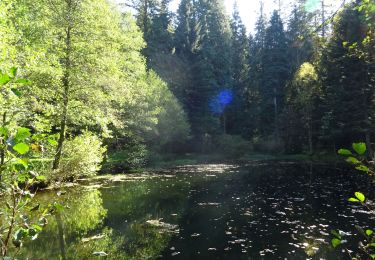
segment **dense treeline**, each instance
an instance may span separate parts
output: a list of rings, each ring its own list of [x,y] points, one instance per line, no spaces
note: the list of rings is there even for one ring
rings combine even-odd
[[[146,62],[142,54],[145,44],[142,33],[137,26],[133,17],[128,13],[121,14],[114,5],[105,0],[86,1],[82,0],[23,1],[13,0],[6,0],[0,2],[0,62],[2,71],[0,80],[3,86],[0,94],[1,130],[13,132],[20,126],[29,128],[34,136],[39,136],[47,141],[33,147],[33,151],[42,151],[45,158],[41,167],[56,177],[70,178],[73,173],[82,174],[94,172],[105,154],[104,146],[111,150],[123,150],[127,152],[124,156],[125,166],[139,166],[146,160],[148,151],[168,149],[170,143],[183,142],[189,137],[190,131],[185,114],[181,106],[164,81],[154,72],[146,67]],[[6,142],[12,143],[12,138],[5,140],[5,134],[1,139],[2,156],[6,148]]]
[[[316,150],[333,150],[354,140],[366,140],[370,145],[374,124],[374,37],[373,33],[374,11],[374,1],[356,0],[328,13],[323,1],[296,1],[287,19],[282,19],[276,9],[268,19],[261,8],[254,33],[248,35],[235,5],[231,19],[227,16],[222,0],[181,0],[177,13],[172,15],[167,9],[168,1],[144,0],[127,2],[139,11],[136,15],[138,25],[143,30],[148,47],[145,52],[149,67],[155,70],[167,82],[184,107],[192,127],[194,150],[214,150],[216,145],[223,141],[230,145],[239,136],[250,141],[260,150],[271,152],[312,153]]]

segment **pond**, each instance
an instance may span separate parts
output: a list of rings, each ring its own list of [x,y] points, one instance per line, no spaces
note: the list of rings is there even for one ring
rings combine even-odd
[[[61,216],[51,217],[47,226],[38,239],[26,245],[19,259],[95,259],[105,254],[105,259],[342,259],[347,255],[330,247],[331,229],[338,229],[347,232],[347,248],[355,248],[358,240],[354,225],[358,224],[365,228],[375,226],[375,219],[360,206],[346,201],[357,190],[368,193],[370,189],[365,177],[348,169],[327,165],[298,164],[287,162],[276,162],[270,163],[254,162],[247,165],[204,165],[186,166],[159,173],[122,176],[115,176],[109,180],[104,178],[72,188],[66,188],[58,192],[41,193],[37,199],[42,203],[58,201],[66,206]]]

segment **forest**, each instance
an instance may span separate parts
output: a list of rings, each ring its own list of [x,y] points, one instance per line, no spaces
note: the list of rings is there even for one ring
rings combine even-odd
[[[43,259],[87,259],[91,256],[113,259],[149,259],[179,257],[190,259],[271,259],[263,255],[290,257],[290,250],[262,248],[273,239],[253,247],[259,249],[255,258],[246,239],[242,241],[239,234],[233,238],[233,245],[242,245],[233,255],[221,255],[215,245],[208,246],[208,252],[216,255],[182,255],[173,248],[172,253],[165,251],[175,242],[187,251],[199,245],[174,241],[174,235],[182,217],[193,213],[175,213],[189,209],[190,197],[198,188],[209,187],[219,195],[235,182],[239,184],[225,192],[241,192],[250,188],[270,198],[277,197],[272,191],[251,185],[274,186],[289,196],[274,205],[299,203],[304,195],[289,194],[287,181],[297,170],[309,172],[311,194],[322,194],[316,190],[326,185],[311,182],[312,172],[330,172],[311,162],[332,164],[345,160],[355,168],[340,166],[343,172],[361,171],[363,175],[342,178],[342,172],[332,168],[340,187],[340,198],[359,203],[373,214],[366,196],[374,196],[371,186],[375,173],[373,164],[375,127],[375,0],[343,0],[330,9],[326,0],[275,1],[273,11],[269,14],[264,7],[265,0],[257,0],[259,7],[255,28],[246,28],[237,3],[233,0],[233,12],[229,15],[223,0],[180,0],[176,11],[171,8],[172,0],[0,0],[0,259],[34,259],[33,250]],[[349,259],[375,259],[375,237],[371,228],[375,223],[365,222],[368,227],[356,228],[368,241],[358,248],[354,243],[342,250]],[[290,259],[318,256],[336,259],[335,251],[303,240],[298,248],[307,249]],[[329,225],[333,230],[325,242],[335,248],[345,244],[345,235],[333,218]],[[81,197],[90,209],[88,223],[78,223],[71,219],[76,213],[71,207],[83,207],[76,201]],[[117,181],[121,183],[135,181],[134,187],[114,185],[119,201],[112,199],[109,191],[97,187]],[[41,241],[51,234],[57,234],[56,242],[47,251]],[[285,159],[294,163],[311,163],[312,166],[288,168]],[[198,206],[220,208],[221,203],[201,201]],[[297,177],[289,182],[295,187],[307,180]],[[214,175],[236,171],[241,170],[232,178]],[[329,200],[325,205],[335,204],[336,212],[348,209]],[[246,208],[247,196],[233,213]],[[117,219],[126,217],[132,224],[120,225]],[[254,172],[250,180],[246,179],[245,171]],[[277,210],[275,216],[284,217],[285,211]],[[146,237],[149,241],[149,248],[140,242]],[[219,178],[210,186],[209,176]],[[188,238],[198,238],[201,233],[192,233]],[[86,239],[89,246],[75,244]],[[192,172],[204,173],[199,179]],[[53,218],[53,224],[47,226],[48,218]],[[130,237],[121,237],[118,232],[126,233]],[[153,201],[154,208],[143,203]],[[132,209],[119,204],[120,199]],[[100,236],[94,233],[102,227]],[[133,243],[124,249],[123,244]],[[281,185],[273,183],[278,178]]]

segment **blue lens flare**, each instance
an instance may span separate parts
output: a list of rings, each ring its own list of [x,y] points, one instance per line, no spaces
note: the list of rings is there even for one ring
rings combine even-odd
[[[220,92],[217,97],[220,103],[224,105],[226,105],[230,104],[233,100],[233,95],[231,90],[224,90]]]
[[[225,89],[221,91],[217,94],[217,95],[210,99],[209,106],[211,112],[217,114],[222,114],[224,111],[226,106],[233,102],[233,94],[231,90]]]

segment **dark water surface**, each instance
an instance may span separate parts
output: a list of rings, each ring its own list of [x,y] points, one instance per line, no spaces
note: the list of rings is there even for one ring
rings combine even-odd
[[[38,199],[43,203],[58,201],[66,206],[62,216],[54,216],[37,241],[27,245],[19,259],[97,259],[93,252],[103,252],[107,254],[106,259],[345,259],[346,255],[332,249],[329,244],[332,237],[329,232],[333,229],[339,229],[349,233],[347,247],[355,249],[358,239],[354,224],[367,228],[375,226],[374,217],[358,205],[346,201],[356,190],[368,193],[370,189],[364,176],[352,171],[324,165],[297,164],[285,163],[254,163],[247,165],[209,165],[187,166],[158,174],[135,176],[124,178],[118,176],[110,181],[103,181],[77,188],[67,188],[64,195],[57,196],[55,192],[41,194]]]

